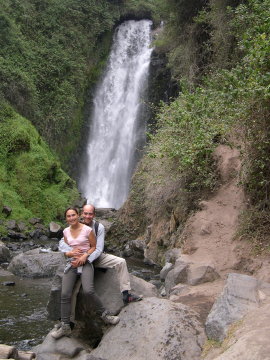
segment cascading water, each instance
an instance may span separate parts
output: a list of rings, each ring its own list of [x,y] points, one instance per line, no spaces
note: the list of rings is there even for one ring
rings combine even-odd
[[[114,37],[113,44],[106,71],[94,97],[93,112],[90,119],[91,124],[87,150],[88,167],[82,175],[80,182],[80,189],[89,202],[98,207],[112,207],[118,209],[126,199],[128,194],[131,176],[136,162],[136,153],[145,141],[145,135],[146,123],[141,119],[144,107],[144,97],[147,81],[152,50],[150,46],[151,21],[147,20],[135,21],[131,20],[123,23],[117,28]]]

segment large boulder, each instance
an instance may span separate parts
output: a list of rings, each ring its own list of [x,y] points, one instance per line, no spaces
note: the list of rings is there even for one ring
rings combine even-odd
[[[103,271],[99,269],[95,269],[95,291],[100,298],[103,304],[111,313],[116,314],[121,310],[124,305],[122,299],[122,295],[120,291],[120,285],[116,270],[112,269],[107,269]],[[48,316],[52,320],[58,320],[60,316],[61,284],[63,275],[63,268],[59,268],[53,280],[49,301],[47,306]],[[135,277],[137,276],[130,275],[130,279],[132,291],[137,294],[142,294],[144,297],[157,296],[158,292],[156,287],[142,279]],[[91,327],[91,322],[95,322],[95,316],[90,312],[87,317],[87,307],[84,303],[81,291],[78,296],[76,311],[76,319],[86,320]]]
[[[178,284],[187,284],[195,286],[207,282],[212,282],[220,277],[216,271],[210,264],[200,263],[193,263],[187,260],[185,260],[180,256],[176,261],[174,266],[167,274],[165,280],[165,284],[166,294],[169,295],[174,287]]]
[[[202,347],[206,338],[202,327],[197,319],[197,315],[189,308],[182,304],[175,304],[166,299],[152,298],[148,298],[140,302],[131,304],[121,311],[119,324],[112,328],[103,337],[98,347],[91,352],[94,357],[101,358],[108,360],[140,360],[144,359],[151,360],[199,360]]]
[[[8,270],[14,274],[18,276],[25,277],[37,278],[50,277],[54,276],[58,267],[65,262],[64,255],[59,252],[44,252],[40,249],[34,249],[20,254],[14,257],[8,266]]]
[[[219,278],[220,276],[212,266],[208,264],[189,264],[187,283],[194,286],[200,284],[207,282],[212,282]]]
[[[37,346],[33,349],[36,355],[38,360],[65,360],[69,359],[84,360],[88,360],[89,353],[85,351],[86,345],[82,343],[82,342],[75,338],[62,337],[61,339],[57,340],[51,337],[50,332],[44,340],[43,343]]]
[[[270,358],[270,344],[269,339],[270,325],[270,304],[268,303],[259,308],[249,313],[230,336],[226,345],[226,349],[224,353],[217,357],[215,357],[215,360],[230,360],[228,359],[237,360],[265,360]]]
[[[262,283],[255,278],[250,276],[234,273],[228,275],[226,284],[223,291],[214,304],[207,318],[205,326],[206,326],[206,331],[208,338],[219,341],[223,341],[231,324],[241,319],[250,311],[259,308],[262,297],[267,297],[270,292],[270,284],[266,283]]]

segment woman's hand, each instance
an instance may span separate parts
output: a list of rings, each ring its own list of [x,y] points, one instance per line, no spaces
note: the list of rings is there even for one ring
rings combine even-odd
[[[76,248],[71,251],[66,253],[67,258],[68,257],[71,257],[78,258],[82,256],[83,252],[80,248]]]
[[[81,266],[85,264],[89,255],[88,253],[84,253],[82,256],[78,257],[75,259],[71,261],[72,268],[73,267],[77,267]]]

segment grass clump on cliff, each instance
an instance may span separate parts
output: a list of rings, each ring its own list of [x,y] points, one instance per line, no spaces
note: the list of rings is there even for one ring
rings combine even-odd
[[[0,207],[7,206],[12,207],[12,213],[10,217],[19,220],[26,220],[34,216],[40,217],[46,222],[62,217],[64,209],[76,199],[79,197],[75,182],[66,175],[60,167],[59,162],[42,139],[36,130],[30,122],[18,114],[7,105],[2,102],[0,116],[0,140],[1,144],[0,153]],[[1,213],[0,217],[5,219],[5,215]]]

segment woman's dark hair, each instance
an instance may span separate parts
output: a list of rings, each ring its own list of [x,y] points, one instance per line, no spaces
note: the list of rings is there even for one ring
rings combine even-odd
[[[77,214],[78,216],[79,214],[79,212],[77,208],[75,207],[68,207],[65,211],[64,216],[66,219],[66,213],[70,210],[74,210]]]

